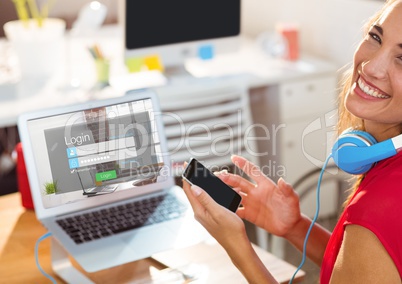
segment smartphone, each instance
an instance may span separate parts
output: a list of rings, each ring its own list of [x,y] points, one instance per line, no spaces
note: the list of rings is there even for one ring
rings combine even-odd
[[[183,178],[187,180],[190,184],[197,185],[203,189],[219,204],[236,213],[236,211],[241,201],[241,196],[229,186],[222,181],[212,173],[203,165],[199,161],[194,158],[192,158],[183,173]]]

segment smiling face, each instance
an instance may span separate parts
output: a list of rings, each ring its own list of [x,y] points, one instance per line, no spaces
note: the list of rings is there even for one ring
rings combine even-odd
[[[396,1],[396,3],[387,9],[380,19],[370,27],[367,34],[355,52],[352,86],[345,100],[345,108],[354,115],[363,119],[366,130],[373,134],[379,141],[396,135],[402,133],[402,1]]]

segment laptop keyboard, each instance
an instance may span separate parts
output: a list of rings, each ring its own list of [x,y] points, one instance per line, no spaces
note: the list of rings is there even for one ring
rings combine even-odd
[[[171,194],[166,194],[145,199],[117,206],[90,212],[57,220],[57,222],[69,236],[73,239],[75,243],[79,244],[137,228],[161,222],[178,218],[184,215],[187,206],[177,200],[177,198]]]

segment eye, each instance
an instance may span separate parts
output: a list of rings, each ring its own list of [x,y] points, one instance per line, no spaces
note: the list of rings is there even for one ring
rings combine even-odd
[[[370,32],[368,33],[370,37],[376,41],[381,44],[382,43],[381,39],[379,35],[373,32]]]

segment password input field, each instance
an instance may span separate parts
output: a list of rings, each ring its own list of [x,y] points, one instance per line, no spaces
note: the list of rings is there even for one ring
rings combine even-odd
[[[81,156],[81,157],[69,159],[69,165],[70,169],[90,166],[102,163],[118,161],[124,161],[130,159],[137,158],[137,152],[135,146],[131,148],[123,149],[119,150],[99,153],[92,155]]]

